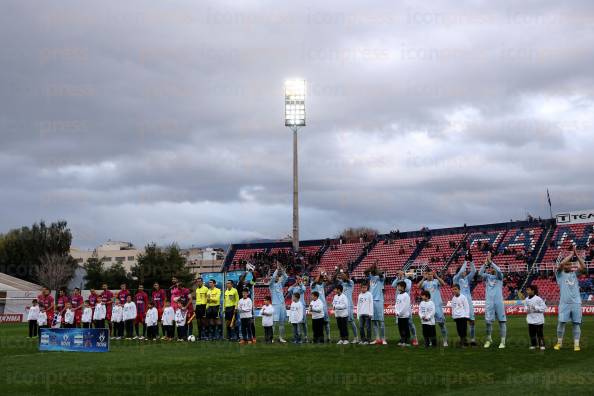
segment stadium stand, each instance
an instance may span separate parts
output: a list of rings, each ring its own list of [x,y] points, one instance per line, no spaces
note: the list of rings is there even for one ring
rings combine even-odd
[[[291,248],[289,244],[285,242],[280,244],[289,246],[278,246],[278,244],[270,243],[264,244],[263,248],[255,248],[250,245],[246,247],[242,245],[231,248],[225,261],[224,270],[230,271],[239,270],[245,270],[248,263],[252,264],[256,268],[257,276],[267,280],[271,273],[271,269],[275,262],[280,262],[287,270],[291,275],[297,273],[310,273],[311,269],[317,267],[325,247],[317,241],[301,247],[298,254],[294,255]]]
[[[333,273],[336,266],[337,267],[346,269],[360,256],[366,243],[362,242],[358,242],[356,243],[347,243],[330,245],[321,258],[319,265],[314,268],[311,272],[311,275],[315,277],[322,272]]]
[[[534,269],[535,276],[528,278],[526,285],[534,284],[538,287],[541,297],[548,301],[557,301],[559,298],[559,288],[556,282],[555,275],[555,270],[559,262],[575,244],[579,254],[585,255],[586,261],[592,261],[594,254],[594,223],[581,223],[583,224],[559,225],[557,226],[549,243],[544,246],[545,252],[541,261]],[[592,280],[591,275],[580,277],[580,288],[583,300],[591,300],[594,293],[592,289]]]
[[[470,253],[478,269],[484,262],[489,251],[496,251],[505,235],[505,230],[498,230],[490,231],[484,230],[486,231],[470,233],[464,245],[465,255]]]
[[[430,268],[439,271],[448,285],[442,288],[443,301],[451,299],[451,278],[462,264],[466,256],[470,254],[478,270],[482,265],[488,252],[493,252],[493,259],[505,273],[504,285],[508,298],[517,298],[519,292],[532,283],[539,286],[542,296],[548,301],[557,301],[559,292],[553,273],[557,259],[569,249],[572,243],[576,243],[581,254],[585,254],[587,261],[591,261],[594,254],[594,224],[557,225],[551,220],[530,220],[513,222],[431,230],[425,229],[409,232],[393,232],[375,237],[372,241],[346,242],[338,240],[303,241],[298,257],[307,264],[298,268],[295,264],[289,242],[231,246],[226,262],[227,268],[245,269],[245,262],[260,263],[262,272],[271,265],[273,260],[288,261],[290,275],[288,287],[294,282],[294,275],[304,273],[315,277],[321,272],[334,273],[335,267],[351,269],[351,276],[356,282],[354,295],[358,295],[365,270],[374,264],[386,274],[385,304],[394,304],[394,294],[391,284],[398,270],[414,271],[412,299],[418,301],[420,292],[417,286],[423,272]],[[583,299],[593,299],[593,279],[591,275],[580,278]],[[265,273],[256,289],[256,304],[260,305],[264,296],[268,295],[267,278]],[[477,276],[474,282],[473,297],[478,300],[484,299],[485,283]],[[330,303],[334,294],[333,285],[327,285],[327,298]]]
[[[394,240],[390,239],[380,241],[367,255],[357,267],[353,271],[352,276],[356,279],[362,278],[366,269],[377,263],[377,267],[382,271],[386,272],[388,277],[395,276],[397,271],[402,270],[404,266],[411,257],[421,239],[422,238],[407,238]]]
[[[228,267],[228,270],[232,271],[236,270],[245,269],[245,265],[247,261],[251,260],[255,254],[265,252],[265,249],[239,249],[234,252],[232,261],[232,265]]]
[[[432,236],[423,247],[415,261],[417,263],[426,263],[428,267],[433,270],[440,271],[448,264],[453,255],[459,248],[466,235],[463,232],[458,234]]]
[[[497,252],[497,261],[500,266],[510,272],[526,272],[531,259],[536,251],[537,244],[540,242],[543,231],[543,227],[533,227],[529,228],[517,228],[507,231],[506,235],[501,244]]]
[[[562,225],[557,227],[542,261],[544,263],[554,263],[570,249],[572,244],[576,244],[579,253],[585,253],[591,261],[592,257],[592,242],[594,238],[594,223],[582,224]]]

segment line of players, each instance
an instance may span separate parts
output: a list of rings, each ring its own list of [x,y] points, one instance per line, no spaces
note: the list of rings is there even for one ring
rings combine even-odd
[[[65,289],[60,289],[56,304],[49,289],[44,287],[40,295],[33,301],[28,313],[29,337],[37,337],[39,328],[47,327],[58,328],[109,328],[112,339],[126,339],[155,340],[159,338],[159,323],[161,327],[161,339],[172,340],[176,332],[178,341],[185,341],[189,336],[193,337],[193,321],[197,317],[198,325],[198,338],[205,340],[219,340],[223,338],[223,320],[221,316],[221,294],[224,298],[224,316],[227,327],[227,339],[236,340],[241,333],[243,341],[255,342],[255,327],[253,321],[253,305],[244,306],[232,281],[228,281],[224,293],[217,286],[216,281],[210,280],[207,287],[199,276],[196,280],[195,300],[190,289],[186,288],[174,277],[168,294],[158,283],[154,283],[150,298],[141,284],[133,297],[126,284],[122,284],[119,291],[115,294],[110,291],[107,284],[102,284],[102,293],[97,293],[95,289],[91,289],[87,300],[83,300],[80,289],[75,288],[72,296],[68,296]],[[246,280],[247,272],[238,280],[237,287],[241,290],[254,285],[256,279]],[[243,318],[249,315],[251,319],[248,331],[239,326],[247,322]],[[239,309],[243,309],[244,313],[239,316]]]
[[[143,286],[139,285],[136,293],[132,295],[125,284],[121,285],[120,290],[115,294],[109,290],[107,284],[103,284],[101,294],[92,288],[88,297],[84,302],[80,289],[75,288],[72,295],[68,296],[65,289],[60,289],[56,303],[48,288],[44,287],[28,311],[29,337],[37,336],[37,329],[45,327],[60,328],[109,328],[112,339],[158,339],[157,325],[161,322],[163,333],[162,339],[173,339],[175,327],[180,337],[192,331],[192,324],[195,314],[191,291],[174,278],[169,295],[158,283],[154,283],[150,299]]]
[[[125,338],[158,339],[158,322],[162,327],[163,339],[173,339],[173,329],[177,327],[178,339],[183,340],[193,332],[193,319],[198,317],[198,339],[223,339],[223,318],[226,326],[227,339],[251,343],[256,341],[252,302],[248,287],[254,284],[255,278],[248,284],[243,275],[237,286],[228,281],[224,292],[211,280],[206,288],[201,277],[197,279],[195,311],[191,292],[175,279],[170,290],[170,304],[166,292],[155,282],[150,300],[141,285],[133,297],[123,284],[115,297],[105,284],[100,295],[93,290],[85,302],[76,288],[71,298],[61,289],[55,308],[48,289],[44,288],[29,313],[30,337],[36,335],[36,326],[92,327],[104,328],[106,319],[113,338]],[[325,293],[330,282],[336,285],[336,293],[332,304],[340,333],[340,343],[371,343],[371,330],[373,326],[376,344],[386,344],[384,320],[384,298],[383,293],[385,277],[374,265],[365,271],[367,282],[363,284],[357,303],[358,327],[355,320],[353,298],[354,283],[346,272],[337,272],[332,280],[324,273],[311,282],[312,300],[308,305],[312,318],[313,342],[330,342],[330,321]],[[267,341],[272,342],[272,334],[277,332],[279,343],[285,343],[285,324],[288,318],[293,328],[294,342],[308,341],[308,331],[305,299],[307,277],[298,277],[296,283],[287,290],[293,298],[289,314],[286,310],[284,288],[289,276],[279,265],[270,280],[270,297],[262,310],[264,328]],[[560,289],[559,316],[555,349],[561,348],[567,321],[573,323],[574,350],[580,351],[581,317],[581,300],[576,272],[572,270],[572,259],[577,258],[579,273],[586,270],[583,258],[579,257],[575,249],[557,267],[557,279]],[[499,348],[505,348],[507,328],[503,292],[503,274],[488,253],[484,264],[477,273],[486,282],[485,307],[486,337],[484,348],[492,346],[492,329],[494,320],[499,324],[500,341]],[[428,272],[419,284],[422,291],[419,311],[426,346],[436,346],[435,323],[440,327],[444,348],[449,346],[440,288],[446,284],[435,272]],[[452,316],[462,345],[467,345],[467,328],[470,327],[470,345],[475,345],[475,321],[471,290],[473,281],[477,272],[473,262],[465,262],[453,278]],[[411,314],[410,291],[413,283],[401,272],[392,284],[397,290],[395,312],[401,338],[399,345],[418,344],[417,332]],[[538,295],[538,288],[530,287],[525,302],[532,348],[544,348],[543,328],[546,305]],[[224,317],[220,317],[220,294],[224,293],[223,306]],[[348,341],[349,326],[354,340]],[[243,298],[239,298],[238,289],[242,291]],[[144,328],[139,332],[140,323]]]
[[[323,273],[311,282],[312,301],[309,305],[313,321],[319,320],[318,333],[314,322],[314,340],[330,341],[330,321],[325,293],[326,286],[331,283],[336,284],[336,293],[332,303],[341,335],[340,343],[370,343],[370,328],[373,327],[375,339],[374,344],[386,345],[384,318],[384,288],[385,278],[375,265],[365,271],[367,282],[361,285],[362,291],[358,298],[357,307],[358,329],[353,312],[353,297],[354,283],[346,272],[340,271],[331,279]],[[572,268],[572,260],[576,259],[579,273],[587,271],[584,260],[573,247],[573,251],[559,263],[556,273],[557,282],[560,288],[560,298],[558,310],[557,342],[553,349],[561,350],[567,322],[573,323],[574,351],[580,351],[581,323],[582,319],[581,300],[576,272]],[[477,275],[485,282],[485,311],[486,333],[484,349],[492,346],[493,322],[498,321],[500,338],[499,349],[506,348],[507,327],[503,291],[504,276],[501,270],[493,261],[490,251]],[[471,290],[473,281],[477,272],[474,263],[465,261],[453,279],[452,317],[455,321],[461,345],[476,345],[474,309]],[[440,327],[444,348],[448,346],[448,337],[440,287],[447,285],[436,273],[430,271],[425,274],[419,285],[422,291],[419,312],[426,346],[436,346],[435,323]],[[410,295],[412,281],[401,271],[391,285],[396,288],[395,314],[401,338],[398,345],[418,344],[417,332],[412,317]],[[527,297],[524,302],[526,307],[531,349],[545,349],[543,331],[546,305],[538,295],[538,287],[532,286],[527,288]],[[288,278],[282,268],[277,268],[272,277],[270,287],[274,317],[274,327],[278,329],[279,341],[284,343],[286,310],[283,290]],[[307,278],[299,278],[288,291],[299,296],[301,304],[305,306],[304,298]],[[289,315],[297,339],[307,338],[307,321],[304,317],[297,327]],[[348,335],[349,324],[354,338],[349,342],[344,335]],[[344,315],[348,325],[341,324],[340,317]],[[347,301],[346,313],[343,307],[343,299]],[[467,339],[468,326],[470,339],[468,344]]]

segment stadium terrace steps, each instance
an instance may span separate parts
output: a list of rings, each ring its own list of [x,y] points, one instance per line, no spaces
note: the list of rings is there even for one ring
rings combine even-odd
[[[528,264],[531,263],[534,257],[538,251],[539,243],[542,242],[543,227],[532,227],[530,228],[516,228],[508,230],[497,251],[496,259],[498,264],[511,272],[526,272],[528,269]]]
[[[327,249],[321,257],[319,265],[311,271],[311,276],[317,276],[322,272],[333,273],[336,266],[337,267],[347,269],[349,265],[360,256],[366,244],[363,242],[357,242],[355,243],[349,243],[335,244],[327,248]]]
[[[456,264],[459,264],[459,260],[460,254],[463,248],[468,236],[466,233],[463,238],[457,245],[455,249],[452,253],[443,269],[442,268],[441,275],[449,273],[453,275],[457,272],[458,268],[452,267],[452,263],[456,262]],[[463,254],[462,257],[463,260]]]
[[[409,258],[404,268],[405,272],[408,268],[410,268],[411,264],[417,259],[421,251],[423,250],[427,243],[427,239],[423,238],[418,244],[417,246]]]
[[[522,290],[531,285],[536,285],[539,289],[539,294],[547,301],[557,301],[559,297],[559,290],[554,277],[554,270],[560,261],[568,252],[571,248],[572,244],[576,243],[578,253],[583,255],[586,251],[587,246],[591,246],[594,239],[594,223],[585,223],[583,224],[562,225],[558,226],[551,225],[547,233],[542,242],[541,251],[536,257],[536,261],[537,266],[532,269],[523,286]]]
[[[579,254],[583,254],[586,249],[586,246],[590,244],[594,237],[594,223],[587,223],[585,224],[579,224],[563,225],[557,226],[552,239],[546,247],[546,251],[541,261],[543,263],[556,263],[558,259],[567,254],[572,244],[576,243]]]
[[[240,249],[235,252],[233,259],[228,269],[229,271],[237,270],[241,270],[245,268],[241,263],[242,260],[249,260],[254,254],[258,253],[262,253],[266,252],[267,248],[251,248],[247,249]]]
[[[462,233],[461,234],[441,235],[431,237],[423,246],[421,250],[417,252],[417,257],[411,257],[411,260],[414,260],[416,265],[417,263],[426,264],[431,269],[442,273],[446,271],[455,253],[459,250],[461,242],[465,240],[466,234]]]
[[[352,272],[352,278],[359,279],[364,277],[364,271],[368,268],[377,263],[378,269],[385,272],[387,277],[392,277],[396,275],[397,271],[402,270],[417,247],[417,243],[422,239],[418,237],[406,238],[393,240],[389,239],[379,241],[375,246]]]
[[[539,290],[539,296],[546,301],[559,301],[559,288],[555,280],[549,279],[538,279],[533,279],[531,284],[537,286]]]
[[[375,247],[379,242],[379,239],[374,239],[364,248],[361,254],[353,263],[349,271],[351,274],[354,270],[354,269],[358,267],[361,263],[367,256]]]
[[[554,225],[548,224],[538,243],[539,248],[535,253],[532,259],[532,264],[529,269],[528,274],[524,282],[520,288],[520,292],[525,292],[526,287],[529,285],[538,273],[539,268],[538,267],[546,251],[546,246],[549,246],[554,232]]]

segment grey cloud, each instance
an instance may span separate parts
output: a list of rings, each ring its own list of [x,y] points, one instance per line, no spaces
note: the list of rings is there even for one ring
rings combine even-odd
[[[207,243],[257,237],[282,237],[290,232],[291,136],[282,125],[282,82],[285,77],[302,76],[308,80],[308,126],[300,133],[304,238],[337,234],[343,226],[369,224],[386,231],[397,226],[403,229],[516,219],[528,212],[546,214],[541,193],[550,185],[560,209],[580,208],[594,197],[594,188],[583,181],[594,164],[588,149],[592,144],[594,34],[590,30],[594,5],[589,1],[555,2],[488,3],[440,1],[421,6],[416,2],[334,2],[281,5],[270,2],[186,2],[150,4],[141,0],[82,5],[72,0],[56,5],[8,0],[3,7],[0,24],[3,49],[0,60],[0,166],[2,230],[43,219],[66,218],[73,226],[76,243],[89,246],[108,238],[167,241],[178,239],[186,243]],[[561,98],[572,105],[553,119],[525,105],[526,98],[538,103],[539,98]],[[453,134],[451,116],[460,108],[475,108],[481,120],[469,120],[461,130]]]

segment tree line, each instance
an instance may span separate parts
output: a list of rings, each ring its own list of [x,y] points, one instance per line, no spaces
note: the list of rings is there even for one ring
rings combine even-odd
[[[169,286],[172,278],[175,277],[186,285],[192,283],[193,277],[186,265],[186,260],[177,244],[172,244],[163,248],[151,243],[146,246],[143,253],[138,256],[137,265],[132,267],[128,274],[122,264],[118,263],[106,268],[102,264],[100,257],[91,257],[84,266],[87,273],[85,277],[86,288],[92,288],[99,289],[102,284],[106,283],[110,289],[117,289],[123,282],[134,288],[141,284],[149,291],[155,282],[161,285]]]
[[[43,221],[35,223],[30,227],[26,226],[0,234],[0,272],[56,290],[62,287],[66,287],[75,274],[78,264],[70,254],[72,235],[66,221],[61,220],[48,225]],[[163,248],[151,243],[146,246],[144,252],[138,258],[137,263],[128,274],[121,263],[107,266],[103,265],[101,257],[93,256],[83,265],[86,271],[85,288],[99,288],[104,282],[112,289],[119,288],[120,284],[127,283],[133,287],[141,284],[150,289],[155,281],[168,286],[173,276],[188,285],[194,277],[186,266],[185,259],[178,245],[174,243]]]

